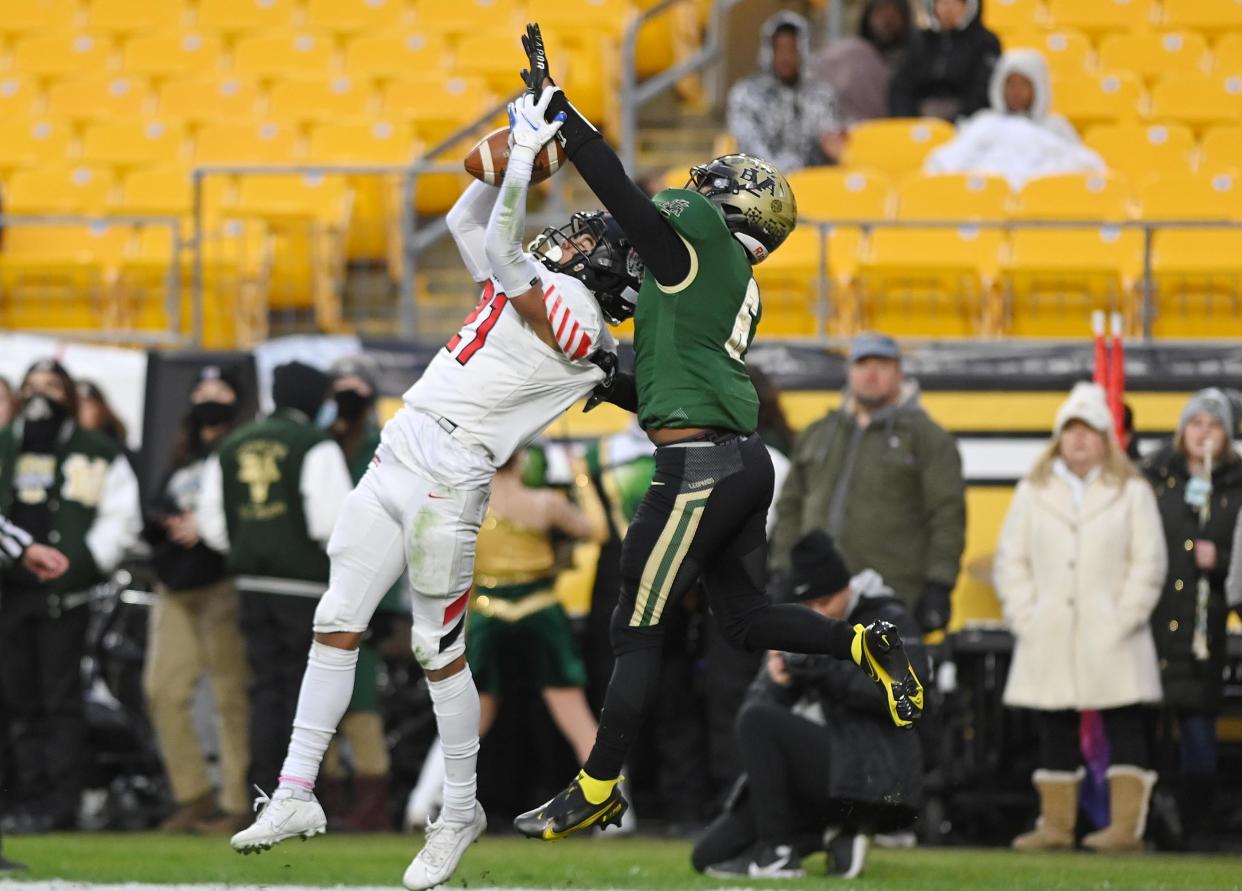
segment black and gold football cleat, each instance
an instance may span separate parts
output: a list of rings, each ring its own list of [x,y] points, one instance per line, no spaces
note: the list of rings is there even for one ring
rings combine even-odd
[[[865,627],[860,624],[854,626],[855,635],[851,647],[852,658],[882,690],[886,696],[892,721],[899,728],[909,728],[921,715],[923,708],[923,687],[906,654],[898,631],[892,624],[884,621],[877,621]]]
[[[613,825],[620,826],[621,818],[630,805],[621,792],[619,783],[615,785],[607,798],[597,805],[587,801],[579,782],[580,774],[567,788],[544,804],[515,818],[514,828],[527,837],[548,840],[561,839],[575,832],[597,825],[603,828]]]

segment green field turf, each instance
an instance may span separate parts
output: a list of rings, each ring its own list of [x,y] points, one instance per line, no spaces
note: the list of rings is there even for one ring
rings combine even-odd
[[[471,848],[450,888],[513,887],[548,889],[703,889],[724,887],[818,889],[836,885],[856,891],[939,891],[1079,889],[1198,891],[1242,888],[1242,859],[1155,855],[1104,857],[1083,853],[1052,855],[1019,855],[1007,851],[946,848],[873,852],[865,877],[845,884],[826,878],[824,856],[807,859],[808,879],[765,883],[750,879],[732,883],[696,875],[690,867],[688,843],[648,839],[575,839],[558,843],[488,837]],[[31,881],[58,879],[107,883],[224,883],[246,885],[362,885],[400,887],[401,874],[421,841],[421,837],[331,835],[307,842],[290,841],[265,854],[243,857],[232,852],[223,838],[176,837],[153,834],[78,834],[6,838],[5,854],[31,867],[14,878]]]

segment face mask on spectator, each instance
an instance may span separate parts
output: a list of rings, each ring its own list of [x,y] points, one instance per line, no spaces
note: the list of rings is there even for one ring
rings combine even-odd
[[[190,416],[193,422],[203,427],[218,426],[230,422],[236,416],[237,408],[236,403],[230,403],[215,401],[205,401],[192,404],[190,411]]]
[[[346,389],[334,392],[334,398],[337,408],[337,417],[347,421],[354,421],[363,416],[371,404],[371,399],[357,390],[351,389]]]
[[[48,449],[52,447],[64,421],[68,418],[69,412],[67,404],[42,393],[35,392],[26,399],[22,413],[24,422],[23,445],[28,448]]]

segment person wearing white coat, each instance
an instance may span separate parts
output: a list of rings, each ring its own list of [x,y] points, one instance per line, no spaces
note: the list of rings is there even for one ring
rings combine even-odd
[[[1013,846],[1024,851],[1072,848],[1082,766],[1078,734],[1080,711],[1100,711],[1113,755],[1109,778],[1111,823],[1083,840],[1086,847],[1099,850],[1132,850],[1141,848],[1148,801],[1157,775],[1151,771],[1144,705],[1159,703],[1162,694],[1156,653],[1149,622],[1164,581],[1167,558],[1163,531],[1153,491],[1121,451],[1102,389],[1096,385],[1080,383],[1059,410],[1051,444],[1017,488],[1003,527],[996,555],[996,588],[1016,644],[1003,700],[1007,706],[1035,710],[1040,738],[1040,761],[1033,778],[1041,802],[1037,829],[1016,838]]]

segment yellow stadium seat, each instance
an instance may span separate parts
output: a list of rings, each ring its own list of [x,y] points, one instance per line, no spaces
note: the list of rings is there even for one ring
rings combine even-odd
[[[182,81],[172,81],[163,85],[159,94],[159,112],[164,118],[181,120],[194,124],[210,121],[245,121],[253,117],[259,102],[259,93],[254,84],[248,81],[231,78],[208,78]]]
[[[248,120],[243,122],[229,123],[222,122],[205,124],[195,137],[194,162],[201,164],[285,164],[295,161],[300,143],[294,126],[277,122]]]
[[[466,35],[457,44],[455,72],[480,78],[487,82],[491,91],[500,96],[510,95],[521,87],[518,71],[522,54],[519,46],[518,50],[519,64],[514,68],[514,45],[516,35],[506,32],[489,32]],[[550,59],[555,59],[551,45],[548,49]],[[555,76],[560,77],[559,71]]]
[[[409,23],[412,10],[401,0],[331,0],[309,0],[305,12],[305,25],[310,28],[340,35],[351,35],[368,32],[378,32],[399,28]]]
[[[1145,95],[1141,81],[1133,72],[1113,72],[1102,75],[1066,75],[1054,78],[1052,88],[1053,110],[1068,118],[1080,132],[1097,124],[1139,120],[1142,113]]]
[[[761,334],[768,337],[798,337],[813,336],[820,333],[819,305],[820,287],[818,271],[820,259],[820,236],[818,230],[800,225],[788,237],[778,250],[752,271],[759,287],[762,312]],[[834,313],[828,324],[828,331],[852,330],[852,325],[838,321],[839,313]]]
[[[1233,170],[1242,171],[1242,125],[1211,127],[1205,131],[1200,147],[1200,169],[1208,175]]]
[[[1160,121],[1179,121],[1199,129],[1218,124],[1235,124],[1242,118],[1242,75],[1171,74],[1158,81],[1152,92],[1150,114],[1152,119]]]
[[[1233,75],[1242,74],[1242,32],[1231,32],[1222,36],[1213,47],[1211,72],[1220,75]]]
[[[559,0],[529,0],[529,20],[539,22],[542,30],[554,32],[563,29],[582,29],[598,31],[618,37],[623,34],[634,15],[633,5],[627,0],[582,0],[572,3],[566,3]]]
[[[113,212],[141,215],[189,216],[193,208],[193,197],[192,182],[188,168],[181,166],[164,166],[134,170],[124,178],[119,198],[110,205]],[[220,182],[219,178],[207,177],[205,183]]]
[[[34,82],[21,76],[7,76],[0,80],[0,112],[6,120],[16,117],[21,118],[37,112],[41,94]]]
[[[1200,33],[1187,31],[1133,31],[1128,33],[1109,34],[1101,41],[1098,54],[1101,68],[1106,71],[1131,70],[1149,82],[1161,76],[1175,72],[1203,72],[1208,58],[1207,42]]]
[[[8,180],[5,198],[5,211],[12,213],[55,213],[92,215],[101,212],[106,205],[113,182],[108,171],[67,165],[48,164],[36,168],[16,171]]]
[[[479,77],[446,77],[436,74],[429,74],[420,79],[405,79],[391,82],[383,93],[383,113],[390,119],[413,125],[417,135],[423,142],[434,143],[485,112],[487,108],[499,101],[491,91],[487,82]]]
[[[938,175],[917,175],[901,183],[897,190],[896,214],[898,219],[913,220],[932,220],[955,219],[974,221],[1001,220],[1005,215],[1010,198],[1010,187],[1003,177],[968,174],[942,174]]]
[[[1100,125],[1090,129],[1084,139],[1085,144],[1103,157],[1111,171],[1120,173],[1137,181],[1145,177],[1173,172],[1189,172],[1193,165],[1196,146],[1194,135],[1190,128],[1181,124],[1156,124],[1125,123]]]
[[[446,67],[447,45],[439,32],[414,32],[400,34],[381,34],[360,36],[350,40],[345,51],[345,70],[351,77],[379,82],[402,79],[421,72],[430,73],[441,71]]]
[[[1154,297],[1152,332],[1157,336],[1182,337],[1242,337],[1242,228],[1156,229],[1152,237],[1152,266]],[[1230,174],[1170,176],[1150,182],[1138,192],[1144,220],[1198,221],[1227,220],[1242,222],[1242,183]]]
[[[1048,0],[1049,18],[1054,28],[1069,27],[1095,34],[1110,31],[1131,31],[1151,27],[1154,23],[1155,6],[1152,0]]]
[[[118,119],[132,119],[142,116],[147,106],[147,92],[143,84],[134,78],[122,77],[109,78],[95,77],[54,83],[48,90],[47,112],[49,116],[62,118],[74,121],[88,121]]]
[[[6,119],[4,127],[0,127],[0,170],[44,165],[65,159],[68,154],[72,135],[67,123],[45,119],[13,117]]]
[[[1046,22],[1047,11],[1042,0],[990,0],[984,4],[983,13],[984,24],[994,32],[1013,33],[1044,26]],[[1007,49],[1010,43],[1005,43]]]
[[[221,41],[217,36],[200,32],[177,32],[165,34],[136,36],[127,41],[124,48],[122,67],[126,73],[154,80],[216,74],[220,67],[222,50]]]
[[[878,170],[894,178],[899,178],[921,169],[927,155],[936,147],[952,139],[955,131],[951,125],[942,120],[930,118],[907,118],[864,121],[851,130],[845,154],[845,164],[850,167],[858,167]]]
[[[109,166],[117,170],[182,161],[186,136],[180,126],[156,119],[103,122],[88,126],[82,136],[81,156],[85,163],[97,166]]]
[[[333,60],[332,39],[321,34],[299,31],[244,37],[238,41],[233,58],[233,72],[239,76],[265,80],[293,77],[306,77],[328,72]]]
[[[509,33],[520,55],[522,46],[517,41],[521,31],[517,30],[528,20],[524,0],[455,0],[449,3],[442,0],[416,0],[414,22],[417,29],[439,32],[454,38],[478,32],[482,23],[487,29]]]
[[[16,72],[42,78],[71,77],[102,72],[108,67],[110,52],[106,41],[100,37],[83,33],[63,33],[45,34],[39,33],[19,40],[14,49],[10,67]]]
[[[1242,30],[1242,5],[1235,0],[1162,0],[1165,27],[1184,28],[1207,33],[1217,33],[1233,30]]]
[[[274,119],[305,123],[354,118],[365,115],[368,110],[369,98],[363,84],[346,77],[283,80],[274,84],[269,93],[269,115]]]
[[[122,35],[165,30],[183,26],[188,18],[185,6],[178,0],[160,0],[154,3],[149,0],[90,0],[88,8],[88,28],[94,32]]]
[[[294,0],[199,0],[195,25],[200,29],[228,36],[251,32],[267,31],[288,27],[294,19]]]
[[[1014,229],[1004,270],[1006,302],[1002,327],[1006,334],[1018,336],[1079,336],[1086,330],[1093,309],[1121,310],[1132,327],[1137,320],[1133,289],[1141,271],[1142,237],[1138,231],[1107,225],[1069,229]],[[1069,174],[1033,179],[1018,193],[1013,215],[1016,220],[1079,220],[1120,224],[1129,218],[1133,202],[1128,183],[1119,177],[1094,174]]]
[[[24,36],[38,34],[52,34],[73,29],[76,25],[76,0],[24,0],[24,2],[7,4],[3,14],[0,18],[0,37],[5,43]]]
[[[1046,60],[1050,74],[1054,77],[1066,75],[1081,76],[1090,71],[1094,64],[1094,55],[1090,40],[1080,31],[1063,29],[1055,31],[1024,31],[1006,37],[1005,49],[1027,48],[1039,50]]]

